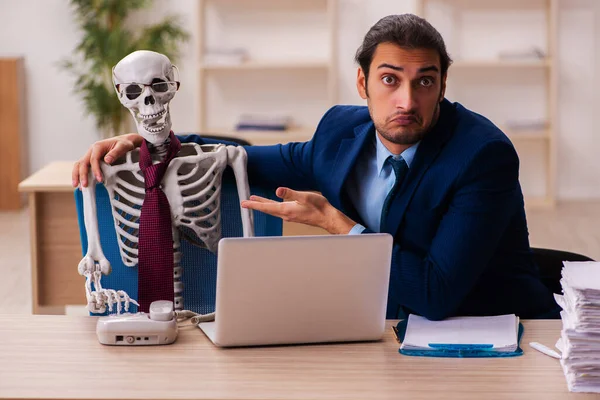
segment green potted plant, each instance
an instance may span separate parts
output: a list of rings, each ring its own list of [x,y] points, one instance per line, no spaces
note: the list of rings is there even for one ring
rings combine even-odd
[[[76,76],[74,92],[81,97],[84,103],[86,114],[93,116],[97,127],[103,137],[108,137],[131,131],[130,124],[131,117],[128,110],[120,104],[112,84],[112,69],[123,57],[136,50],[151,50],[164,54],[175,63],[178,53],[178,45],[189,38],[189,34],[181,29],[176,16],[167,16],[158,23],[142,26],[136,24],[131,29],[126,19],[134,12],[150,5],[153,0],[70,0],[83,35],[72,56],[62,61],[60,66]]]

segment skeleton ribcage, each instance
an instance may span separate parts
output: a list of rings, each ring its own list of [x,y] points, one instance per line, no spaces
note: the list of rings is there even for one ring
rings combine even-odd
[[[226,147],[222,145],[209,145],[183,144],[178,156],[171,161],[162,182],[162,188],[169,200],[174,230],[176,227],[184,237],[197,246],[216,252],[218,242],[221,236],[220,198],[222,173],[227,164],[227,154]],[[128,266],[135,266],[138,262],[138,243],[139,221],[145,193],[143,176],[138,164],[140,153],[136,150],[128,153],[125,158],[112,166],[102,165],[105,178],[105,185],[109,194],[115,225],[115,229],[123,263]],[[173,245],[178,248],[178,242]]]

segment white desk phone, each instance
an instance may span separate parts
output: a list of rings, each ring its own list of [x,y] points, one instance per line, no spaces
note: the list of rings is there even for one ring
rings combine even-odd
[[[149,310],[149,314],[141,312],[137,313],[128,313],[99,317],[96,328],[96,332],[100,343],[107,345],[155,345],[170,344],[176,341],[178,331],[177,320],[173,311],[173,301],[152,301]]]

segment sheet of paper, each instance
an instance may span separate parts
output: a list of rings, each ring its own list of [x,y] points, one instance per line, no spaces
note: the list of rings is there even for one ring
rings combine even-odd
[[[402,349],[433,349],[429,344],[468,345],[492,345],[491,349],[497,351],[515,351],[517,347],[518,319],[514,314],[497,316],[481,317],[455,317],[440,321],[430,321],[423,317],[410,314]]]

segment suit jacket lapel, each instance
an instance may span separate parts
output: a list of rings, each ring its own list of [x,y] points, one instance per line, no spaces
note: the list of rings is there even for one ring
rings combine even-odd
[[[332,205],[343,212],[355,221],[359,221],[360,219],[355,209],[348,200],[347,195],[342,191],[350,174],[361,151],[369,138],[374,131],[374,123],[370,121],[358,126],[354,129],[355,137],[343,139],[338,150],[331,175],[332,183],[332,195],[329,200]]]
[[[454,130],[455,120],[455,115],[454,108],[448,100],[443,100],[441,107],[440,118],[433,130],[427,134],[420,144],[412,164],[399,192],[393,200],[387,218],[385,225],[385,232],[395,235],[399,227],[408,206],[422,178],[441,150],[446,142],[451,136]]]

